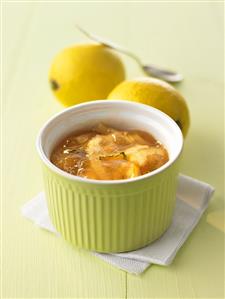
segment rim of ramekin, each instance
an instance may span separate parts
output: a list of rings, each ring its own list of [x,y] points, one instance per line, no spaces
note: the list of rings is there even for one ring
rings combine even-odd
[[[43,125],[38,134],[36,141],[36,147],[40,157],[44,164],[54,172],[70,180],[78,182],[95,184],[100,185],[106,185],[125,184],[143,180],[150,177],[154,176],[164,171],[168,168],[177,160],[181,153],[183,148],[183,135],[180,129],[174,120],[166,114],[158,109],[148,105],[140,103],[130,101],[126,100],[95,100],[96,101],[90,101],[73,106],[65,109],[49,118],[49,120]],[[78,108],[80,108],[103,103],[104,102],[104,104],[107,103],[111,104],[116,103],[125,103],[132,106],[141,106],[148,110],[154,111],[153,113],[157,114],[167,119],[171,124],[177,130],[178,138],[180,138],[180,148],[179,148],[176,156],[157,169],[146,174],[135,177],[134,178],[117,180],[98,180],[86,178],[81,177],[70,174],[62,170],[53,164],[47,156],[46,156],[41,143],[43,134],[48,127],[54,120],[60,116]]]

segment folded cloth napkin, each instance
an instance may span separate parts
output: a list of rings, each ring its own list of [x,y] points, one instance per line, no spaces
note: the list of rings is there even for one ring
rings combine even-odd
[[[133,251],[115,254],[116,253],[108,254],[91,252],[96,256],[109,263],[121,269],[134,274],[140,274],[153,263],[161,265],[169,265],[173,260],[177,252],[184,243],[198,222],[208,205],[210,199],[215,189],[210,185],[187,176],[179,175],[178,181],[177,200],[172,222],[168,229],[159,239],[143,248]],[[59,236],[61,235],[56,231],[49,218],[47,206],[44,192],[41,192],[22,207],[21,211],[23,216],[33,221],[36,225],[49,231]]]

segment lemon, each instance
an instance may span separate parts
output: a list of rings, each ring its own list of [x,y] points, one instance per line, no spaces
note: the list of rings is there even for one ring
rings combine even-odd
[[[103,45],[99,44],[90,43],[86,44],[78,44],[72,47],[62,50],[54,59],[51,66],[49,74],[49,79],[52,91],[62,104],[69,106],[90,100],[105,99],[110,91],[119,83],[125,79],[125,72],[123,64],[119,57],[111,50]]]
[[[118,99],[134,101],[152,106],[162,111],[174,119],[174,120],[180,128],[182,130],[183,136],[186,136],[189,128],[190,123],[190,119],[189,110],[186,102],[182,95],[174,88],[169,84],[161,80],[153,78],[148,77],[136,78],[138,79],[128,80],[124,81],[117,86],[112,90],[108,96],[108,99]]]

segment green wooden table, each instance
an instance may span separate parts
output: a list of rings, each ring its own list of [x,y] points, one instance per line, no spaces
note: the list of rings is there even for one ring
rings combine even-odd
[[[3,114],[3,168],[2,235],[3,262],[2,289],[3,297],[10,298],[171,298],[220,298],[224,296],[224,233],[207,222],[207,214],[216,213],[223,210],[224,203],[223,194],[224,175],[223,168],[224,140],[223,121],[224,115],[223,82],[223,3],[215,2],[133,2],[86,2],[23,1],[2,1],[2,46],[3,60],[2,71],[3,83],[2,94]],[[216,192],[205,215],[179,253],[171,266],[167,267],[153,265],[142,276],[133,276],[117,269],[101,261],[87,252],[74,249],[63,241],[40,229],[21,217],[20,212],[21,205],[42,190],[41,170],[35,147],[35,140],[38,130],[49,117],[62,109],[51,93],[46,79],[51,58],[62,48],[82,40],[82,36],[75,28],[75,22],[98,34],[120,43],[138,54],[145,61],[180,70],[185,76],[184,82],[177,87],[187,99],[191,111],[192,127],[186,140],[182,164],[182,172],[210,183],[216,188]],[[124,56],[128,78],[142,75],[136,64]]]

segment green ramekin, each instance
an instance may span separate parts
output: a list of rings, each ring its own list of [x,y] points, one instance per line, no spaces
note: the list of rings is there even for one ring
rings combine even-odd
[[[50,217],[54,226],[64,239],[76,247],[83,248],[99,252],[121,252],[133,250],[143,247],[160,237],[170,225],[175,205],[177,179],[179,159],[183,144],[182,134],[176,123],[167,115],[156,109],[142,104],[118,100],[100,100],[83,104],[66,109],[49,120],[42,129],[37,140],[37,148],[43,164],[44,184]],[[100,122],[105,123],[114,127],[126,129],[137,129],[149,132],[157,139],[163,143],[169,152],[169,161],[158,169],[150,173],[132,179],[108,181],[101,181],[83,178],[71,175],[61,170],[51,163],[49,158],[53,149],[60,140],[76,130],[87,129]]]

